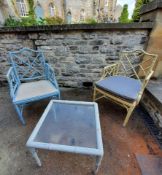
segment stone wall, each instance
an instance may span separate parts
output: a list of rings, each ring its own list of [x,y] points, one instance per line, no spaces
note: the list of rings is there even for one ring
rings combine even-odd
[[[162,90],[162,79],[160,79],[158,80],[150,81],[143,95],[143,97],[141,101],[141,103],[146,110],[152,118],[154,121],[157,127],[162,129],[162,92],[161,94]]]
[[[26,47],[37,49],[41,49],[44,53],[46,57],[48,62],[52,65],[55,71],[57,79],[60,85],[60,86],[79,87],[88,85],[92,85],[92,83],[100,78],[103,67],[109,64],[116,62],[119,58],[119,54],[121,50],[141,49],[145,48],[148,39],[149,33],[148,26],[145,28],[140,27],[135,29],[135,26],[132,30],[128,25],[129,28],[123,27],[126,29],[124,30],[120,28],[122,25],[112,28],[106,27],[102,31],[99,25],[97,29],[92,30],[92,26],[87,27],[83,26],[76,29],[75,25],[75,30],[70,28],[65,30],[58,31],[54,30],[44,30],[44,32],[40,31],[37,29],[32,30],[28,28],[28,32],[25,27],[25,29],[17,29],[21,31],[4,31],[5,29],[0,31],[0,49],[5,49],[0,51],[0,81],[3,82],[5,81],[5,76],[9,66],[7,60],[6,51],[17,50],[21,48]]]

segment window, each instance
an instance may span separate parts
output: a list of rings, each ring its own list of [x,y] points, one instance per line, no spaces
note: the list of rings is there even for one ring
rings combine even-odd
[[[72,23],[72,16],[71,11],[68,11],[67,14],[67,23],[70,24]]]
[[[109,0],[105,0],[105,6],[109,7],[108,6],[109,4]]]
[[[35,8],[35,14],[38,20],[39,19],[44,18],[44,11],[41,5],[38,3]]]
[[[53,3],[50,3],[49,6],[50,17],[51,15],[52,17],[55,16],[55,7]]]
[[[85,12],[83,8],[80,12],[80,21],[83,22],[84,22],[85,18]]]
[[[18,10],[20,16],[27,16],[28,15],[26,5],[24,1],[25,0],[16,0],[16,2]]]

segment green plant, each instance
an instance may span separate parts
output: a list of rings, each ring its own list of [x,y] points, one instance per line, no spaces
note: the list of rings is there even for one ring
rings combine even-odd
[[[10,16],[10,17],[6,19],[5,24],[5,26],[9,27],[24,26],[28,26],[39,25],[39,22],[35,20],[36,19],[29,16],[30,17],[23,17],[20,19],[19,20],[14,18]]]
[[[57,16],[55,17],[49,17],[45,18],[45,21],[47,25],[52,25],[63,24],[63,19]]]
[[[30,16],[34,18],[35,17],[34,6],[34,1],[32,0],[28,0],[29,10],[29,16]]]
[[[140,10],[143,5],[148,3],[153,1],[151,0],[136,0],[136,2],[132,17],[132,20],[135,22],[139,21],[140,17]]]
[[[97,23],[96,19],[92,18],[87,18],[85,21],[86,24],[97,24]]]
[[[36,20],[36,24],[39,25],[46,25],[47,23],[45,19],[41,18],[40,18]]]
[[[26,17],[22,17],[20,21],[20,26],[30,26],[37,25],[37,23],[36,19],[30,16]]]
[[[146,4],[152,1],[153,0],[143,0],[143,4]]]
[[[10,16],[8,16],[10,17],[5,20],[5,24],[4,25],[8,27],[12,27],[19,26],[20,25],[20,21]]]
[[[5,0],[0,0],[0,5],[3,5],[4,1]]]
[[[139,13],[141,8],[144,3],[144,1],[142,0],[136,0],[135,8],[134,9],[132,17],[133,21],[136,21],[134,22],[139,21],[140,17],[140,14]]]
[[[119,22],[124,23],[128,23],[129,21],[128,17],[129,15],[128,10],[128,6],[126,3],[123,7],[123,9],[121,15],[119,19]]]

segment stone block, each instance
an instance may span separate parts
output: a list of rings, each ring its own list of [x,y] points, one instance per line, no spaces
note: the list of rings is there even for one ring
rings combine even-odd
[[[65,39],[76,40],[81,40],[81,33],[79,31],[78,33],[74,32],[70,32],[65,34]]]
[[[64,39],[65,37],[65,35],[63,34],[51,34],[51,38],[56,39],[56,40],[59,39]]]
[[[47,43],[46,40],[36,40],[35,43],[35,45],[39,46],[44,45],[46,46]]]
[[[68,56],[69,55],[69,51],[68,48],[61,46],[63,47],[57,47],[55,50],[55,55],[58,56]]]
[[[116,51],[110,47],[110,46],[104,46],[100,47],[100,52],[104,54],[109,54],[111,55]]]
[[[15,38],[11,39],[2,39],[0,42],[2,44],[15,44],[23,42],[22,41],[18,39],[13,39]]]
[[[80,55],[76,57],[75,62],[78,64],[87,64],[91,62],[91,57],[89,56],[84,56]]]
[[[104,41],[102,40],[92,40],[94,41],[90,41],[89,44],[91,45],[95,45],[95,46],[99,45],[103,45],[104,43]]]
[[[145,44],[147,42],[148,38],[145,36],[141,38],[140,44]]]
[[[72,51],[73,52],[78,50],[78,46],[69,46],[70,51]]]
[[[75,45],[87,45],[87,41],[85,40],[81,40],[79,41],[75,41]]]
[[[40,40],[44,40],[51,39],[51,33],[39,33],[39,38]]]
[[[87,47],[83,46],[79,46],[79,49],[77,53],[82,54],[89,54],[98,53],[98,50],[94,50],[91,46],[85,46]]]
[[[40,46],[39,48],[42,50],[48,50],[46,51],[50,52],[48,51],[53,49],[49,46]]]
[[[121,40],[121,36],[120,38],[114,38],[110,40],[110,44],[117,45],[119,45],[123,43],[122,38]]]
[[[92,64],[103,64],[103,58],[102,58],[99,56],[95,57],[93,57],[92,60]]]
[[[95,39],[96,37],[96,33],[82,33],[82,35],[81,35],[83,39],[87,40],[91,39]]]
[[[38,39],[38,34],[36,33],[32,34],[30,33],[28,34],[29,38],[30,39],[34,40]]]
[[[64,46],[71,45],[69,46],[74,45],[75,45],[75,41],[71,39],[64,39],[62,42],[62,43]]]

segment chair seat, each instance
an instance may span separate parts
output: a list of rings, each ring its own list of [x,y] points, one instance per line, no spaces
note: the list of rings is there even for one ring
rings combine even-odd
[[[129,100],[133,100],[133,101],[137,99],[139,91],[141,90],[141,85],[142,87],[140,80],[135,79],[127,77],[121,76],[111,76],[109,77],[104,79],[97,82],[96,81],[96,85],[97,87],[109,92],[113,93],[113,94]]]
[[[14,102],[22,101],[30,99],[35,98],[35,99],[43,96],[49,96],[47,95],[58,93],[58,91],[50,81],[46,80],[38,80],[40,81],[29,82],[20,84],[19,88],[18,88]]]

